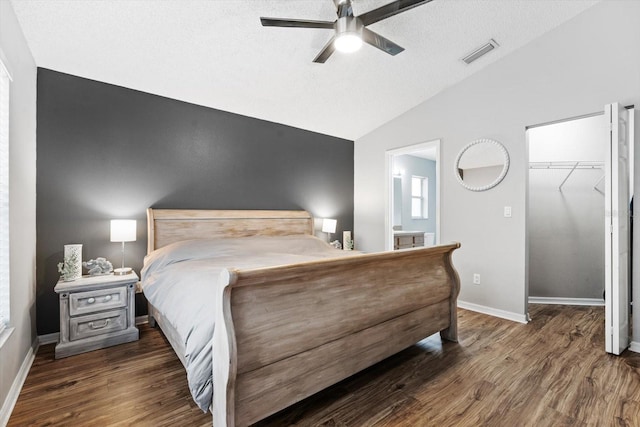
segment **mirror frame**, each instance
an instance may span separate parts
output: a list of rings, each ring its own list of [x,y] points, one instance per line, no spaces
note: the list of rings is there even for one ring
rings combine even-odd
[[[510,163],[509,154],[504,145],[497,141],[490,139],[483,138],[474,141],[466,145],[458,154],[455,161],[455,170],[454,170],[457,181],[466,189],[472,191],[486,191],[498,185],[505,177],[508,171]],[[503,156],[504,160],[504,164],[501,173],[495,180],[488,184],[483,186],[472,186],[464,182],[459,173],[459,165],[462,157],[467,150],[474,146],[483,143],[489,143],[494,145],[499,149]]]

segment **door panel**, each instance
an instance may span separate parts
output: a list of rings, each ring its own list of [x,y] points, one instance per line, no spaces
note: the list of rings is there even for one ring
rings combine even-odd
[[[605,348],[607,352],[619,355],[629,346],[629,231],[629,151],[627,143],[627,111],[617,103],[605,105],[605,129],[608,134],[608,151],[605,161],[605,317]]]

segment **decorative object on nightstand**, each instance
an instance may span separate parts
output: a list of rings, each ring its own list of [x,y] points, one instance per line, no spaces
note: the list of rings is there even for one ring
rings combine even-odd
[[[59,295],[60,313],[60,338],[55,350],[55,358],[61,358],[110,346],[137,340],[139,336],[138,330],[135,326],[135,305],[134,300],[138,278],[135,272],[122,276],[107,275],[97,276],[84,276],[72,282],[59,281],[54,290]]]
[[[82,271],[82,244],[69,244],[64,246],[64,260],[57,265],[59,274],[61,272],[61,279],[65,281],[72,281],[81,277]]]
[[[354,242],[351,236],[351,231],[343,231],[343,249],[346,250],[353,250],[354,248]]]
[[[112,263],[107,260],[103,257],[99,257],[82,263],[83,267],[88,270],[89,275],[93,276],[98,275],[102,275],[109,274],[113,271],[113,267]]]
[[[323,220],[322,231],[328,234],[327,242],[331,242],[331,234],[336,232],[337,219],[332,219],[326,218],[324,219]]]
[[[116,219],[118,220],[111,220],[111,225],[110,242],[122,242],[122,263],[121,268],[117,268],[113,271],[115,275],[123,275],[131,273],[132,269],[129,267],[125,267],[125,242],[131,242],[136,240],[136,221],[134,220]]]

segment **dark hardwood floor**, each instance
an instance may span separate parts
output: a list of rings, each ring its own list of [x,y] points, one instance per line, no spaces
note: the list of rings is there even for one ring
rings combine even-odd
[[[532,323],[523,325],[459,309],[459,343],[441,343],[438,336],[431,337],[404,351],[259,423],[263,426],[295,425],[308,426],[640,426],[640,354],[625,352],[620,358],[604,353],[604,308],[531,305]],[[210,415],[202,413],[191,400],[182,366],[161,333],[144,325],[140,341],[54,361],[53,345],[41,346],[10,420],[9,426],[204,426],[211,423]]]

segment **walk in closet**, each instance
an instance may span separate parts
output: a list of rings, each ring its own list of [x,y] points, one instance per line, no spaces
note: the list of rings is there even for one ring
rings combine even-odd
[[[593,304],[603,304],[605,246],[603,228],[605,217],[604,181],[605,176],[604,161],[607,151],[602,115],[531,128],[527,132],[529,146],[528,219],[529,257],[529,295],[532,300]]]

